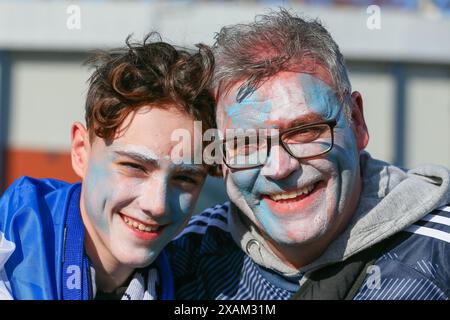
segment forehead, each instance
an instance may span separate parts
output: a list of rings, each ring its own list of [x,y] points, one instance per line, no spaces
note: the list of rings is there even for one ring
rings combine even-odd
[[[303,118],[310,118],[313,113],[319,118],[326,120],[331,119],[339,109],[339,104],[337,100],[335,92],[329,84],[316,75],[307,73],[289,72],[281,72],[263,83],[259,88],[240,102],[236,101],[237,93],[243,82],[236,83],[227,95],[223,96],[218,102],[218,125],[222,128],[240,128],[263,127],[282,127],[291,122]]]
[[[119,146],[131,145],[134,146],[140,146],[144,149],[151,150],[155,157],[159,157],[170,156],[172,150],[180,141],[179,136],[182,135],[186,143],[192,143],[194,135],[194,119],[190,116],[173,106],[161,107],[149,107],[141,107],[139,110],[128,115],[117,131],[114,139],[105,146],[113,151]]]

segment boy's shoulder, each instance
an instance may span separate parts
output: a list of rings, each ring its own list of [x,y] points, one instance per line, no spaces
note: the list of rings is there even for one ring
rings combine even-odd
[[[80,185],[67,183],[62,181],[51,179],[36,179],[28,177],[22,177],[14,182],[5,192],[0,199],[0,233],[3,240],[2,244],[8,244],[10,249],[7,255],[3,255],[3,261],[0,267],[2,274],[2,281],[10,286],[10,292],[16,299],[56,299],[61,289],[60,284],[57,279],[61,278],[62,257],[65,238],[65,219],[72,196],[78,194]],[[30,272],[30,270],[39,270],[39,272]]]
[[[22,176],[14,181],[6,190],[0,199],[4,202],[7,201],[12,201],[18,205],[18,201],[21,200],[26,202],[34,196],[44,196],[55,191],[64,189],[69,187],[71,184],[60,180],[47,178],[45,179],[38,179],[26,176]]]
[[[235,243],[229,231],[228,218],[229,208],[229,203],[225,203],[207,209],[201,213],[193,216],[186,227],[166,248],[170,258],[175,278],[179,277],[183,278],[188,275],[192,275],[198,273],[198,266],[204,264],[208,265],[215,261],[228,257],[236,252],[240,252],[239,248]]]
[[[62,181],[54,179],[37,179],[25,176],[14,181],[3,194],[0,199],[0,209],[2,213],[0,220],[0,226],[2,230],[5,224],[17,214],[33,213],[40,214],[48,213],[55,217],[59,216],[58,212],[65,211],[61,207],[66,204],[71,192],[78,184],[72,184]]]

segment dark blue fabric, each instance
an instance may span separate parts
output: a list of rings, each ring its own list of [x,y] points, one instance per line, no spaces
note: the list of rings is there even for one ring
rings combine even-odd
[[[226,216],[229,212],[229,206],[224,204],[194,216],[182,234],[167,247],[173,268],[176,299],[225,299],[278,300],[289,299],[300,286],[295,284],[295,279],[282,278],[279,274],[259,266],[237,246],[229,232]],[[354,299],[358,300],[385,299],[426,299],[442,300],[450,298],[450,231],[449,220],[441,219],[450,217],[450,206],[444,210],[436,210],[414,225],[428,228],[431,232],[430,236],[404,231],[398,234],[400,240],[380,254],[380,258],[375,262]],[[435,222],[426,221],[433,218]]]
[[[162,287],[159,299],[162,300],[172,300],[175,298],[174,289],[174,282],[172,274],[172,271],[167,254],[164,249],[159,255],[155,262],[161,281]]]

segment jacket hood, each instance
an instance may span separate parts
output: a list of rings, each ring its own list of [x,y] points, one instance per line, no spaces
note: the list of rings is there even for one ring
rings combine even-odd
[[[257,230],[252,224],[245,224],[240,218],[239,210],[236,206],[232,205],[229,216],[230,231],[235,241],[255,262],[264,267],[286,276],[294,276],[315,270],[328,264],[344,260],[406,228],[429,213],[433,210],[450,202],[450,172],[447,168],[437,165],[424,165],[412,170],[406,171],[390,164],[372,158],[366,151],[360,155],[362,178],[362,189],[357,209],[347,227],[328,247],[320,257],[308,265],[297,270],[284,264],[272,251]]]

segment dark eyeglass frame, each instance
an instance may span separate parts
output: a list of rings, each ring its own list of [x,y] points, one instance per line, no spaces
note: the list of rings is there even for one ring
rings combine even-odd
[[[285,129],[279,131],[278,135],[278,139],[279,143],[288,154],[292,157],[299,160],[302,159],[308,159],[317,157],[325,154],[331,151],[334,145],[334,128],[338,122],[334,119],[333,120],[323,121],[298,126]],[[289,134],[298,130],[311,128],[320,125],[328,125],[331,135],[331,143],[329,148],[318,154],[312,156],[300,157],[295,156],[283,140],[283,136],[284,137]],[[255,165],[251,165],[243,167],[234,167],[233,165],[229,165],[226,160],[226,144],[228,140],[224,139],[221,141],[222,145],[222,156],[224,164],[230,169],[241,170],[249,169],[264,166],[266,162],[259,164]],[[268,135],[266,137],[268,154],[267,152],[267,158],[269,157],[271,148],[272,147],[271,142],[272,136]]]

